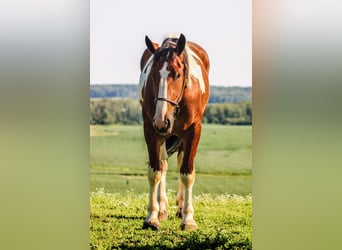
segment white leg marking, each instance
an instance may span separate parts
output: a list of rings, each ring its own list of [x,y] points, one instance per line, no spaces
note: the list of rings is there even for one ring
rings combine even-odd
[[[167,160],[162,160],[162,163],[163,167],[161,173],[161,179],[158,190],[158,194],[159,210],[159,219],[163,220],[167,219],[167,213],[168,201],[166,193],[166,176],[168,165]]]
[[[154,117],[155,123],[155,125],[159,128],[163,128],[165,125],[165,117],[167,110],[167,103],[164,101],[157,101],[156,109]],[[167,87],[168,89],[167,83],[167,79],[169,72],[167,69],[168,63],[164,61],[164,64],[162,68],[159,72],[160,72],[160,82],[158,92],[158,97],[161,98],[167,98]]]
[[[182,209],[182,216],[181,229],[186,230],[195,230],[197,229],[197,225],[193,218],[194,212],[194,210],[192,204],[192,188],[195,181],[195,172],[194,170],[192,174],[186,174],[188,175],[182,174],[180,175],[181,179],[181,180],[184,185],[185,190],[184,205]]]
[[[167,157],[168,159],[165,142],[164,142],[160,148],[160,152],[161,170],[161,179],[158,190],[159,213],[159,220],[163,220],[167,219],[167,213],[168,201],[166,193],[166,177],[168,166],[168,162]]]
[[[154,171],[150,166],[148,169],[148,178],[150,186],[149,194],[148,213],[147,217],[144,222],[156,228],[158,228],[160,224],[158,219],[159,205],[157,199],[157,194],[158,186],[161,180],[161,171]]]

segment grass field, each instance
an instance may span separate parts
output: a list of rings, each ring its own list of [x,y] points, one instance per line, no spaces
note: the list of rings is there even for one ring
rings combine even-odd
[[[169,217],[167,221],[162,221],[159,231],[146,230],[142,230],[142,223],[146,215],[147,203],[147,194],[138,195],[128,191],[125,195],[119,194],[107,194],[101,189],[91,193],[90,249],[97,249],[194,249],[252,249],[251,233],[251,226],[252,200],[251,196],[207,195],[195,196],[193,202],[195,209],[195,217],[199,227],[198,231],[192,232],[184,232],[179,229],[180,223],[180,219],[175,217],[176,206],[171,206],[169,210]],[[170,198],[175,196],[175,192],[171,192],[167,194]],[[170,203],[175,204],[175,200],[171,198]]]
[[[252,131],[250,126],[235,126],[203,125],[202,135],[195,162],[196,174],[196,180],[193,190],[194,197],[193,203],[198,230],[194,232],[185,232],[180,230],[180,221],[175,215],[177,209],[175,198],[178,181],[176,154],[169,159],[169,168],[167,176],[167,185],[169,204],[168,212],[169,216],[168,221],[162,221],[159,231],[141,230],[143,221],[147,213],[148,194],[147,167],[147,151],[143,137],[142,126],[124,126],[112,125],[110,126],[91,126],[90,133],[90,184],[91,188],[90,203],[90,249],[97,249],[244,249],[252,249],[252,231],[251,226],[252,216],[252,178],[251,156],[252,152]]]
[[[252,192],[251,176],[252,172],[251,160],[252,150],[251,142],[252,138],[251,126],[235,126],[203,125],[201,140],[195,162],[196,174],[196,181],[193,192],[196,196],[205,193],[220,194],[229,193],[231,194],[246,195]],[[112,125],[110,126],[91,126],[90,151],[90,183],[91,191],[95,191],[98,188],[104,188],[106,192],[123,194],[128,190],[133,190],[136,194],[148,193],[148,185],[146,176],[148,159],[147,152],[143,136],[142,126],[126,126]],[[176,190],[178,173],[177,169],[176,154],[169,159],[169,168],[167,176],[167,189]]]

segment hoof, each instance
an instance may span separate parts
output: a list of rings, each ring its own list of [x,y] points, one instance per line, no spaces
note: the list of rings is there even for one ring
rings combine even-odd
[[[181,209],[176,212],[176,217],[181,218],[182,218],[182,213]]]
[[[197,230],[198,227],[196,223],[195,222],[191,222],[191,223],[184,224],[182,223],[180,227],[182,231],[183,230],[188,231],[193,231]]]
[[[165,212],[159,212],[158,217],[159,220],[167,220],[168,216],[168,215],[167,211],[163,211]]]
[[[150,223],[145,221],[143,224],[143,225],[142,229],[146,229],[151,228],[153,230],[158,230],[160,226],[160,224],[158,223]]]

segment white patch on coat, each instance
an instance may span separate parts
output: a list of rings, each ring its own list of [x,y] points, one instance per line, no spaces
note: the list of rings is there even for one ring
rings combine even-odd
[[[205,85],[203,77],[202,70],[201,66],[196,60],[200,61],[202,63],[201,59],[187,46],[185,48],[185,52],[186,58],[188,65],[188,70],[186,78],[187,83],[186,84],[190,85],[190,80],[191,76],[192,76],[198,79],[200,87],[202,93],[205,93]]]
[[[143,87],[145,86],[147,80],[153,63],[153,56],[152,54],[146,63],[140,75],[139,84],[139,89],[138,87],[139,93],[139,97],[140,101],[143,101],[142,92]]]

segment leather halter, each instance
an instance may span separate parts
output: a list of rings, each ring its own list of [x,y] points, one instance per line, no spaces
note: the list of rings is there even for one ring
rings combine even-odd
[[[184,93],[184,89],[186,88],[185,80],[185,76],[184,78],[182,88],[182,89],[176,101],[171,100],[167,98],[159,97],[155,98],[155,104],[158,101],[164,101],[169,103],[176,108],[174,114],[176,115],[180,112],[180,108],[179,103],[180,102],[182,98]],[[184,63],[184,72],[186,72],[186,67]]]
[[[184,78],[183,82],[182,89],[176,101],[171,100],[167,98],[159,97],[155,98],[155,103],[157,103],[157,101],[164,101],[169,103],[176,108],[174,114],[176,115],[180,112],[180,108],[179,103],[180,102],[182,98],[184,93],[184,89],[186,88],[186,83],[185,76],[187,68],[186,69],[186,65],[184,62]],[[177,40],[179,39],[169,38],[165,40],[164,39],[162,46],[163,49],[167,49],[168,48],[177,46]]]

